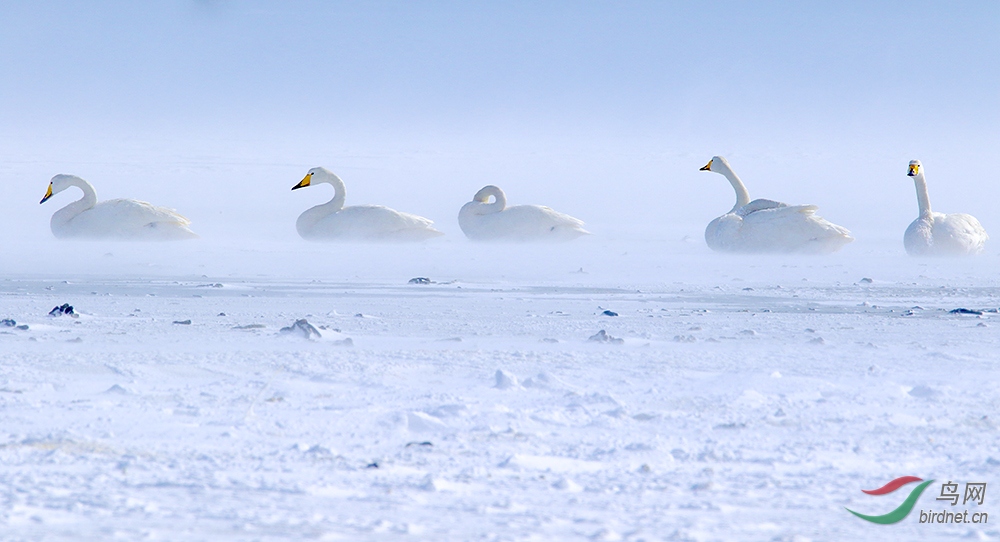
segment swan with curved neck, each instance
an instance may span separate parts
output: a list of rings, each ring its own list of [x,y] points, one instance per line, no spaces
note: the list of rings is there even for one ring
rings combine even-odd
[[[507,207],[507,199],[504,192],[498,186],[488,185],[478,191],[471,202],[467,203],[461,208],[458,219],[460,227],[469,239],[479,241],[508,241],[517,242],[540,241],[567,241],[590,233],[583,229],[583,222],[571,216],[555,211],[549,207],[534,205],[522,205]]]
[[[988,237],[986,231],[975,217],[962,213],[943,214],[932,211],[923,166],[919,160],[913,160],[909,163],[907,175],[913,178],[917,196],[919,216],[910,225],[904,234],[904,247],[910,256],[954,256],[973,255],[982,252]]]
[[[56,238],[77,238],[131,240],[175,240],[197,238],[197,234],[189,229],[190,221],[173,210],[130,199],[115,199],[98,202],[95,189],[89,182],[77,176],[60,174],[52,178],[45,195],[39,203],[44,203],[55,195],[71,187],[80,188],[84,194],[82,198],[67,205],[54,213],[50,222],[50,227]]]
[[[729,213],[734,213],[751,202],[749,193],[744,184],[735,172],[734,172],[726,159],[717,155],[705,166],[699,169],[702,171],[710,171],[722,174],[731,184],[736,194],[736,203]]]
[[[759,199],[751,201],[748,190],[724,157],[716,156],[699,170],[719,173],[726,177],[736,193],[736,203],[730,211],[712,221],[705,230],[705,239],[709,247],[718,251],[756,253],[829,253],[854,240],[849,231],[816,215],[817,206],[811,205],[790,206],[773,200]]]
[[[311,168],[299,183],[291,188],[294,190],[323,183],[333,185],[335,192],[333,198],[326,203],[312,207],[303,212],[296,221],[296,229],[301,237],[308,240],[327,241],[419,241],[444,234],[432,227],[433,222],[423,217],[401,212],[382,206],[371,205],[345,206],[346,189],[344,183],[337,175],[322,167]]]

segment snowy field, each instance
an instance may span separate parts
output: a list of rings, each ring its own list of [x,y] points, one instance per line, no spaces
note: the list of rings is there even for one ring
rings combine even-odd
[[[1000,532],[994,525],[919,525],[913,515],[898,525],[877,526],[852,517],[844,507],[878,515],[897,505],[862,493],[898,476],[993,482],[998,465],[997,313],[953,314],[950,310],[1000,308],[996,250],[969,261],[908,260],[897,240],[854,244],[830,258],[728,257],[710,253],[700,239],[625,241],[599,236],[561,246],[476,246],[454,236],[415,246],[335,246],[295,243],[66,244],[48,240],[7,253],[0,285],[0,315],[23,327],[0,327],[0,526],[3,540],[731,540],[996,539]],[[322,336],[279,330],[306,319]],[[53,306],[71,304],[80,316],[47,316]],[[928,490],[918,506],[941,508]],[[996,510],[988,492],[983,510]]]

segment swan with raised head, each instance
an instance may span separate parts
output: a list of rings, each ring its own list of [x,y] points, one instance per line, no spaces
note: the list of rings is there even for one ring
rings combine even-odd
[[[489,184],[478,191],[471,202],[467,203],[461,208],[458,218],[460,227],[468,238],[477,241],[512,241],[516,242],[537,241],[567,241],[590,233],[583,229],[583,222],[573,217],[556,211],[546,206],[530,205],[522,205],[506,207],[506,196],[500,188]]]
[[[714,250],[720,251],[754,253],[832,253],[853,240],[848,230],[816,215],[817,205],[789,205],[772,200],[760,199],[751,201],[746,187],[732,169],[725,158],[716,156],[700,170],[720,173],[726,177],[735,190],[737,202],[729,212],[712,221],[706,229],[705,236],[708,246]]]
[[[189,229],[190,220],[170,209],[131,199],[115,199],[98,202],[95,189],[89,182],[77,176],[60,174],[53,177],[40,204],[45,202],[55,195],[71,187],[81,188],[84,197],[55,212],[50,221],[51,232],[58,238],[77,238],[127,240],[176,240],[198,238],[197,234]]]
[[[391,242],[420,241],[444,234],[432,227],[433,222],[423,217],[401,212],[382,206],[373,205],[345,206],[345,185],[337,175],[322,167],[316,167],[309,170],[305,176],[292,190],[324,183],[332,185],[335,190],[334,196],[329,202],[307,209],[297,218],[296,227],[299,234],[303,239],[321,241],[374,241]]]
[[[910,256],[958,256],[979,254],[982,250],[988,238],[986,231],[975,217],[962,213],[947,214],[932,212],[923,167],[919,160],[914,160],[909,163],[908,176],[913,177],[917,195],[919,215],[908,227],[904,235],[904,247]]]

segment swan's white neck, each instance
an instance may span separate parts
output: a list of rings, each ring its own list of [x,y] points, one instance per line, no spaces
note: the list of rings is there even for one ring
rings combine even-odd
[[[740,179],[727,163],[719,161],[718,166],[714,163],[712,165],[712,170],[722,174],[728,179],[735,191],[737,200],[730,212],[731,214],[740,208],[750,203],[750,197],[747,189]]]
[[[94,207],[97,202],[96,192],[93,186],[84,179],[76,177],[69,180],[67,185],[79,187],[83,192],[83,198],[67,205],[54,213],[50,221],[50,225],[54,233],[74,218],[83,212]]]
[[[505,194],[498,186],[488,185],[477,192],[472,200],[481,204],[480,208],[483,214],[503,211],[506,206],[506,199]],[[489,196],[493,196],[495,200],[493,203],[489,203]]]
[[[928,190],[923,170],[922,170],[914,176],[914,180],[917,196],[919,212],[921,216],[930,215],[932,211],[930,207]]]
[[[321,175],[317,173],[313,175],[313,179],[310,184],[317,184],[326,183],[331,185],[335,188],[335,193],[332,199],[326,203],[312,207],[301,214],[297,221],[297,228],[300,234],[305,237],[312,231],[311,227],[320,220],[343,209],[346,197],[346,189],[343,181],[335,174],[328,172]]]

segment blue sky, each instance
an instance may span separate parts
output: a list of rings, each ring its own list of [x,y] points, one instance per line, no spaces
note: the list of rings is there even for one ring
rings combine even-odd
[[[719,177],[707,186],[696,170],[714,154],[727,154],[756,197],[817,203],[838,213],[857,212],[861,221],[878,228],[877,205],[858,205],[855,193],[894,179],[879,197],[899,204],[886,226],[913,213],[912,186],[903,201],[900,177],[909,158],[921,158],[927,167],[933,198],[946,206],[978,204],[969,197],[993,186],[980,166],[999,157],[1000,4],[993,2],[698,2],[175,2],[6,2],[0,9],[0,133],[8,163],[35,162],[45,179],[97,151],[113,162],[114,153],[164,162],[159,149],[171,148],[180,157],[210,155],[222,163],[238,163],[248,156],[305,169],[320,164],[339,170],[374,166],[357,162],[356,156],[391,155],[394,165],[408,152],[438,153],[450,165],[434,165],[435,190],[465,192],[498,180],[488,175],[500,166],[527,198],[557,198],[571,182],[576,193],[592,193],[613,180],[620,202],[610,195],[604,203],[618,216],[646,193],[683,202],[672,216],[679,221],[709,219],[731,207],[729,189]],[[419,177],[424,164],[418,161],[383,171],[387,179],[405,169]],[[586,206],[587,200],[567,195],[567,203]],[[93,171],[112,176],[112,165]],[[362,193],[369,201],[382,194]]]

